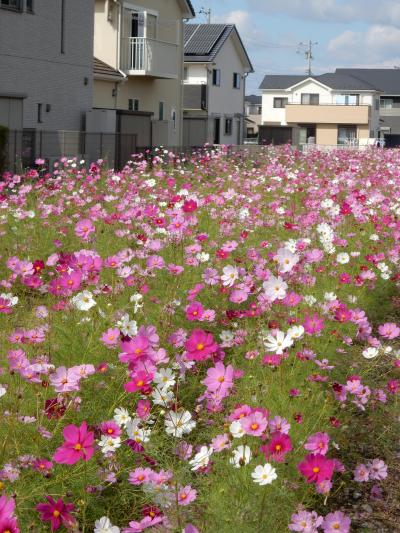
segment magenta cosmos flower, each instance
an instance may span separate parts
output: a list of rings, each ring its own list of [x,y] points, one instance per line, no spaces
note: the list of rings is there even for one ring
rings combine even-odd
[[[93,441],[94,443],[94,433],[87,430],[87,425],[85,421],[79,427],[71,424],[65,427],[63,431],[63,435],[65,440],[62,446],[57,449],[53,457],[53,458],[57,463],[71,465],[82,459],[87,462],[92,456],[94,452]]]
[[[314,482],[319,484],[323,481],[327,480],[331,480],[333,474],[334,468],[334,461],[320,454],[308,454],[303,461],[298,464],[298,469],[302,475],[306,478],[307,483],[311,483]]]
[[[186,356],[188,360],[202,361],[210,358],[212,354],[216,352],[219,346],[215,342],[212,334],[207,332],[200,329],[195,329],[192,333],[187,341],[186,340],[185,347],[187,352]]]
[[[14,513],[15,507],[15,502],[13,498],[7,498],[7,496],[1,496],[0,499],[0,520],[4,520],[8,518],[12,518]]]
[[[202,317],[204,313],[204,309],[201,303],[199,302],[193,302],[188,306],[187,306],[185,310],[186,314],[186,319],[190,321],[200,320]]]
[[[67,527],[74,523],[74,519],[70,513],[74,510],[74,505],[70,503],[64,503],[61,498],[56,501],[50,496],[45,497],[49,503],[41,503],[36,506],[36,509],[39,511],[41,520],[50,522],[52,531],[57,531],[62,524]]]
[[[283,462],[286,454],[292,450],[292,445],[290,437],[286,434],[278,432],[271,434],[271,439],[269,443],[265,445],[261,446],[260,450],[264,453],[267,460],[273,460],[277,462]]]

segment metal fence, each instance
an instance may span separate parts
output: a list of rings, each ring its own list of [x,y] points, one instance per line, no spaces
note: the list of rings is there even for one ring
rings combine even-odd
[[[121,168],[132,155],[137,152],[137,134],[128,134],[75,131],[53,131],[31,130],[9,130],[6,148],[6,168],[12,171],[18,170],[33,166],[37,158],[45,159],[47,163],[51,164],[62,157],[78,157],[88,162],[100,159],[106,159],[110,167]]]

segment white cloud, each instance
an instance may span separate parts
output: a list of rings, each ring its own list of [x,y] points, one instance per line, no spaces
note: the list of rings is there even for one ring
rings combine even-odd
[[[362,65],[364,61],[370,64],[379,64],[386,63],[387,66],[392,66],[397,63],[398,52],[400,45],[400,29],[392,26],[378,25],[372,25],[364,32],[359,32],[347,30],[329,41],[328,46],[328,52],[338,61],[353,62]]]

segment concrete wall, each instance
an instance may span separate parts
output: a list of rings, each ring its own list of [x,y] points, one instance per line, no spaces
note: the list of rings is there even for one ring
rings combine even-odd
[[[24,112],[23,127],[50,130],[81,130],[84,115],[92,106],[93,22],[94,0],[66,0],[65,5],[65,53],[61,53],[61,0],[41,0],[35,2],[34,14],[15,12],[0,8],[0,95],[6,93],[23,93],[28,96],[24,101]],[[38,123],[38,104],[42,104],[42,123]],[[47,112],[46,105],[51,106],[51,110]]]
[[[159,119],[159,102],[164,101],[164,119],[169,121],[168,128],[161,124],[154,124],[155,129],[160,125],[160,133],[154,129],[154,144],[163,138],[163,145],[176,146],[181,145],[182,135],[182,107],[183,49],[183,25],[181,5],[178,0],[134,0],[130,2],[125,2],[126,7],[130,6],[158,13],[157,39],[168,42],[179,44],[177,62],[178,70],[176,79],[160,79],[141,75],[129,76],[127,81],[118,85],[117,97],[113,97],[112,92],[115,87],[115,83],[95,79],[93,103],[95,107],[101,107],[124,110],[129,110],[129,99],[139,99],[139,111],[152,112],[155,120]],[[109,7],[113,4],[108,0],[96,0],[95,13],[94,56],[115,68],[119,68],[118,59],[118,51],[120,35],[118,31],[119,25],[119,11],[116,4],[111,13],[111,20],[108,20]],[[172,119],[174,111],[176,115],[175,127]]]

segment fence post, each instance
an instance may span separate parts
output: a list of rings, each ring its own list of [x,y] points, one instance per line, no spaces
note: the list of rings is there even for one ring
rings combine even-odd
[[[43,136],[43,130],[40,130],[39,141],[39,157],[42,158],[42,152]]]
[[[103,134],[101,131],[100,136],[100,150],[99,159],[103,158],[102,157],[103,151]]]

